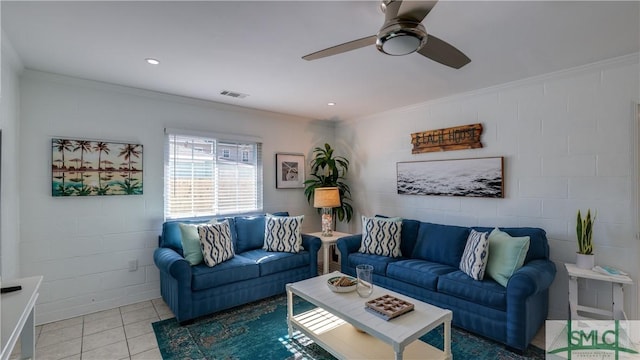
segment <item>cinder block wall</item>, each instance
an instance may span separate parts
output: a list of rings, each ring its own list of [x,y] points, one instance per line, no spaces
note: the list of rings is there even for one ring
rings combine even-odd
[[[213,133],[250,135],[261,138],[263,143],[264,210],[269,212],[285,210],[293,214],[305,214],[304,231],[319,231],[320,221],[315,209],[308,205],[302,189],[275,189],[275,152],[303,153],[308,158],[313,147],[334,139],[334,124],[210,102],[191,99],[28,70],[22,74],[20,84],[21,93],[19,178],[20,182],[20,276],[44,275],[36,315],[36,323],[44,323],[159,297],[159,273],[152,260],[163,220],[164,192],[164,127]],[[143,144],[144,195],[123,196],[55,198],[51,196],[51,137],[92,139]],[[129,261],[137,260],[139,268],[129,272]]]
[[[638,282],[637,195],[638,171],[636,156],[638,140],[635,110],[640,98],[638,54],[450,97],[345,122],[337,129],[338,143],[352,161],[352,172],[349,177],[358,211],[364,215],[383,214],[446,224],[494,226],[537,226],[546,230],[550,239],[551,255],[558,268],[558,275],[551,289],[550,318],[562,319],[567,317],[567,277],[562,263],[575,261],[575,218],[577,210],[590,208],[598,212],[594,233],[596,263],[618,266],[628,272]],[[488,199],[430,196],[398,195],[396,189],[396,162],[486,157],[504,156],[505,199]],[[483,123],[482,149],[430,153],[411,155],[411,133],[469,124]],[[583,303],[604,306],[611,304],[611,288],[594,281],[585,285]],[[626,287],[625,304],[628,317],[637,318],[637,287]],[[360,221],[355,221],[343,230],[359,232]]]

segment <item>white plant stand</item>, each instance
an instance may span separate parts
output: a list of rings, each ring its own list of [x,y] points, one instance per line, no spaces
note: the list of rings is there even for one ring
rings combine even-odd
[[[606,316],[616,320],[622,320],[626,319],[626,315],[624,311],[624,297],[623,286],[633,284],[633,280],[629,276],[612,275],[608,275],[597,272],[590,269],[584,269],[578,268],[575,264],[565,263],[565,267],[569,277],[569,303],[571,320],[593,319],[585,314]],[[578,278],[609,282],[612,286],[612,303],[611,310],[586,306],[578,304]]]

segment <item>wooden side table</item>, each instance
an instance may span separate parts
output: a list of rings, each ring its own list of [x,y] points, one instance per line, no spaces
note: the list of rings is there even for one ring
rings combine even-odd
[[[615,276],[603,274],[589,269],[584,269],[578,268],[575,264],[565,263],[565,267],[569,277],[569,303],[571,320],[589,319],[588,316],[579,315],[578,311],[590,314],[609,316],[613,319],[618,320],[626,319],[626,315],[624,312],[624,301],[623,286],[627,284],[633,284],[633,280],[627,276]],[[580,278],[608,282],[612,284],[612,308],[611,310],[579,305],[578,300],[578,279]]]
[[[329,271],[329,249],[336,243],[338,239],[343,237],[352,235],[352,234],[333,231],[332,236],[326,237],[322,236],[322,232],[317,232],[309,234],[317,237],[322,240],[323,262],[323,274],[327,274]]]

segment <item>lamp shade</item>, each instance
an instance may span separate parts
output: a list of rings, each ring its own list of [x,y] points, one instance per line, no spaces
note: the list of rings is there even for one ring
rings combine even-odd
[[[339,191],[338,187],[323,187],[321,188],[316,188],[314,191],[314,208],[332,208],[341,206]]]

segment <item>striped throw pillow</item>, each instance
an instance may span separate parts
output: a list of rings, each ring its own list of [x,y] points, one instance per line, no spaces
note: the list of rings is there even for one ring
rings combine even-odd
[[[234,253],[229,222],[225,220],[219,223],[198,225],[198,231],[202,248],[203,258],[206,265],[212,267],[234,257]]]
[[[489,252],[489,242],[486,232],[478,232],[472,229],[468,237],[462,257],[459,265],[459,269],[475,280],[481,280],[484,278],[485,270],[487,265]]]
[[[359,252],[369,254],[394,257],[402,257],[400,247],[401,240],[402,220],[399,218],[381,218],[375,217],[371,218],[362,216],[362,227],[363,231],[361,244]]]

